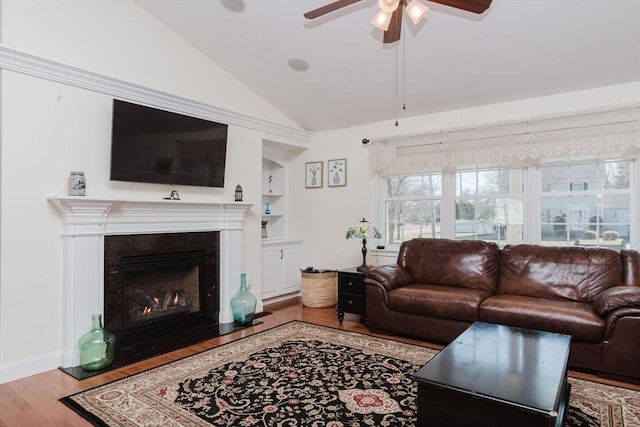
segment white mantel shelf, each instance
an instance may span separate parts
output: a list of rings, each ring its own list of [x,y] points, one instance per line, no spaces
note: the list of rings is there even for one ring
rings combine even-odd
[[[80,336],[89,330],[91,313],[103,313],[104,261],[104,236],[112,235],[170,233],[220,231],[220,323],[230,323],[233,319],[230,303],[235,287],[244,268],[243,232],[246,212],[254,205],[246,203],[189,202],[181,200],[136,200],[96,198],[81,196],[52,196],[47,199],[61,211],[63,250],[63,350],[61,365],[65,367],[78,365],[79,359],[76,344]]]
[[[254,205],[246,203],[189,202],[181,200],[137,200],[98,198],[91,198],[83,196],[52,196],[47,199],[58,208],[62,214],[63,235],[102,234],[121,234],[167,232],[168,228],[173,232],[230,229],[242,229],[246,212]]]

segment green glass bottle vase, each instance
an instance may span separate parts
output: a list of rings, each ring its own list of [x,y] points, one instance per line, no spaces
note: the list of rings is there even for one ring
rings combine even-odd
[[[91,330],[79,338],[78,344],[80,355],[80,367],[88,371],[94,371],[102,369],[108,366],[112,363],[114,358],[115,338],[114,334],[104,329],[102,325],[102,314],[93,314]]]
[[[240,290],[231,298],[231,306],[235,325],[251,325],[254,319],[257,300],[255,296],[247,289],[246,278],[246,274],[241,272]]]

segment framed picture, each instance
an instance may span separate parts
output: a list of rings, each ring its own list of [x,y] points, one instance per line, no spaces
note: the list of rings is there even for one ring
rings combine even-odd
[[[323,161],[318,161],[316,162],[309,162],[305,163],[305,188],[322,188],[323,184]]]
[[[328,160],[328,187],[338,187],[347,185],[347,159],[336,159],[334,160]]]

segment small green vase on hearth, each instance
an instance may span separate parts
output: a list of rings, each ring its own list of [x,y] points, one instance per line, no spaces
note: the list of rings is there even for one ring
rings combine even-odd
[[[102,314],[93,314],[91,330],[79,338],[78,344],[80,355],[80,367],[88,371],[96,371],[105,368],[111,364],[114,358],[115,340],[114,334],[104,329],[102,325]]]
[[[241,274],[240,290],[231,298],[231,305],[235,324],[240,326],[252,324],[254,318],[257,301],[256,297],[247,289],[246,276],[245,272]]]

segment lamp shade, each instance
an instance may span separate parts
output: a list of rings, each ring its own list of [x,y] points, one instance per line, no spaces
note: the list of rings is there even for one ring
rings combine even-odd
[[[381,11],[391,14],[392,13],[398,8],[400,1],[398,0],[378,0],[378,5]]]
[[[369,222],[363,219],[352,226],[347,230],[346,235],[346,239],[356,238],[360,239],[375,238],[381,238],[382,236],[380,232]]]
[[[407,13],[412,21],[414,25],[417,25],[425,15],[429,9],[428,7],[423,4],[418,0],[413,0],[407,4],[406,9]]]
[[[387,31],[390,25],[392,13],[388,13],[381,10],[374,16],[371,22],[374,26],[383,31]]]

